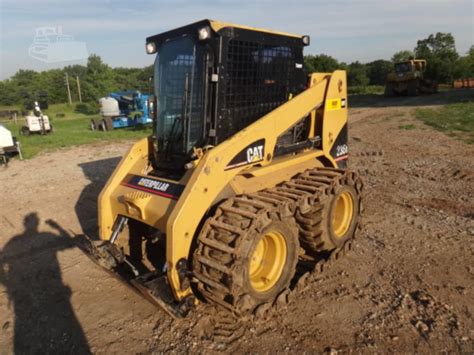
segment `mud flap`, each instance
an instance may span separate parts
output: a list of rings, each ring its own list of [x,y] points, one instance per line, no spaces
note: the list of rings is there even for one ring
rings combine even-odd
[[[154,305],[162,309],[173,318],[177,319],[185,317],[194,303],[194,299],[188,298],[179,303],[175,300],[168,282],[167,276],[157,272],[152,272],[134,277],[131,274],[135,272],[132,264],[121,251],[114,245],[106,241],[100,241],[92,240],[86,235],[76,236],[76,243],[81,250],[96,264],[112,276],[130,289],[144,298]]]

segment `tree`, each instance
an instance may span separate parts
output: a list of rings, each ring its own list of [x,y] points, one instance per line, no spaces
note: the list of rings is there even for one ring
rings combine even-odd
[[[342,65],[334,58],[328,55],[322,54],[317,55],[308,55],[304,57],[304,62],[306,69],[308,73],[317,72],[332,72],[338,69],[342,69]]]
[[[454,79],[470,78],[474,77],[474,46],[471,46],[471,47],[465,56],[460,57],[456,63],[454,73]]]
[[[380,59],[381,60],[376,60],[367,64],[366,65],[367,69],[367,73],[369,80],[369,85],[384,85],[388,74],[393,70],[393,65],[391,61],[384,60]]]
[[[14,82],[10,79],[11,80],[6,80],[0,81],[0,104],[9,106],[12,105],[19,104],[20,100],[17,88]]]
[[[154,66],[150,65],[140,70],[139,75],[138,73],[137,79],[139,83],[140,86],[138,88],[143,92],[152,93],[153,91]]]
[[[391,60],[394,64],[395,63],[406,61],[414,58],[414,54],[412,51],[406,50],[402,50],[397,52],[392,56]]]
[[[368,85],[369,81],[369,79],[367,75],[367,67],[363,64],[357,61],[350,64],[349,65],[347,69],[348,71],[348,85],[351,86],[364,86]]]
[[[426,76],[442,83],[448,83],[452,82],[454,76],[456,63],[458,60],[459,56],[455,48],[455,40],[451,33],[441,33],[439,32],[434,35],[432,34],[425,39],[419,40],[415,49],[416,58],[427,60],[427,65]]]
[[[83,91],[83,101],[96,101],[110,92],[116,90],[116,86],[114,81],[115,77],[113,70],[106,64],[102,62],[102,59],[97,55],[91,54],[88,59],[85,80],[82,81]]]
[[[65,79],[65,74],[69,74],[69,79],[73,101],[78,101],[78,96],[76,82],[76,76],[80,77],[83,102],[95,101],[113,91],[126,90],[138,90],[142,92],[149,92],[153,90],[149,79],[153,76],[154,66],[150,65],[144,68],[112,68],[105,64],[99,56],[91,55],[88,59],[87,66],[81,65],[66,66],[62,69],[53,69],[37,72],[30,70],[20,70],[9,79],[0,81],[0,105],[22,105],[25,101],[25,96],[29,97],[30,101],[35,98],[39,92],[47,91],[49,104],[68,102]]]

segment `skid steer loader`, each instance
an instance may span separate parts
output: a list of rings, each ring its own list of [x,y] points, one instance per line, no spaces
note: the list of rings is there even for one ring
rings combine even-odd
[[[348,148],[346,75],[344,71],[306,75],[303,66],[303,48],[309,44],[309,37],[206,20],[146,38],[146,52],[156,55],[154,80],[156,97],[153,135],[137,142],[123,158],[99,196],[99,240],[93,251],[99,262],[176,317],[185,315],[193,305],[200,301],[221,305],[237,314],[249,313],[261,304],[272,302],[291,284],[299,260],[342,248],[354,235],[360,214],[363,183],[358,174],[346,168]]]

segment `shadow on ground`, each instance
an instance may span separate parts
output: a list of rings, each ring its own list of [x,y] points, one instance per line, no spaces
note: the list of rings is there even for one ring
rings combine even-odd
[[[62,282],[61,271],[57,256],[58,252],[75,247],[73,240],[69,234],[58,224],[52,220],[45,221],[55,232],[42,232],[38,231],[39,219],[37,213],[30,213],[24,217],[24,232],[13,237],[0,252],[0,282],[6,289],[9,305],[14,311],[14,354],[30,353],[39,354],[62,353],[71,353],[90,354],[87,340],[80,324],[76,317],[70,301],[71,295],[71,289]],[[2,327],[9,326],[6,322]]]
[[[111,158],[84,163],[79,164],[84,174],[90,182],[82,191],[75,206],[75,211],[81,226],[82,232],[95,240],[98,236],[97,221],[98,209],[98,198],[101,191],[107,181],[120,161],[120,157]]]
[[[444,91],[429,95],[411,96],[386,97],[382,94],[359,94],[349,95],[349,107],[352,108],[387,107],[399,107],[422,106],[433,106],[449,104],[460,103],[474,100],[474,89],[456,89],[452,90]]]

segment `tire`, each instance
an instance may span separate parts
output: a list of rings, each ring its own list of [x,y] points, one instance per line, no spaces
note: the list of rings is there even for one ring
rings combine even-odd
[[[394,94],[393,85],[391,83],[387,83],[385,87],[384,94],[385,97],[390,97],[394,96]]]
[[[114,129],[113,122],[112,118],[108,117],[107,117],[103,119],[103,121],[107,131],[110,131]]]
[[[300,237],[301,243],[305,250],[318,253],[331,250],[342,247],[347,240],[351,239],[354,235],[358,224],[359,216],[361,209],[360,186],[363,185],[359,177],[351,172],[346,171],[339,176],[329,175],[325,177],[325,171],[320,171],[321,179],[326,179],[330,182],[325,194],[319,200],[311,209],[308,213],[297,212],[296,218],[300,232]],[[346,205],[341,207],[341,201],[346,201]]]
[[[90,122],[90,127],[92,131],[99,130],[99,124],[100,126],[99,120],[95,119],[92,119]]]
[[[327,223],[324,227],[327,228],[329,238],[336,249],[342,247],[345,242],[353,237],[357,226],[359,211],[359,200],[358,195],[354,187],[347,185],[339,185],[336,189],[332,197],[329,205]]]
[[[20,135],[25,136],[30,136],[31,133],[29,129],[27,128],[29,127],[23,126],[20,130]]]
[[[410,96],[415,96],[419,95],[419,81],[417,80],[413,80],[407,84],[407,95]]]
[[[273,206],[251,209],[248,204],[238,204],[245,198],[237,198],[228,200],[219,206],[214,217],[208,218],[198,238],[198,245],[193,257],[193,270],[195,277],[199,280],[198,291],[207,301],[221,304],[238,313],[250,312],[260,305],[266,303],[273,303],[279,294],[288,287],[295,273],[299,250],[298,231],[295,219],[291,216],[283,217]]]
[[[108,130],[107,129],[104,121],[102,120],[99,124],[98,126],[99,130],[104,132]]]

